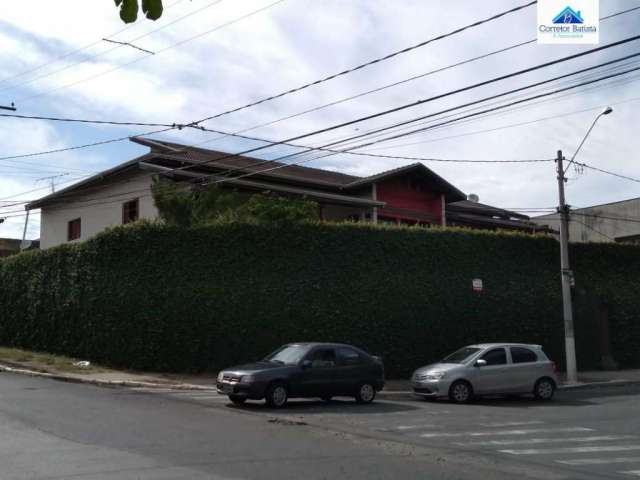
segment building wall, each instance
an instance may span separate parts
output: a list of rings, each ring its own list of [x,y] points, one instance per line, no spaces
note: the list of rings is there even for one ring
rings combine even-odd
[[[85,240],[109,227],[122,224],[122,203],[139,198],[139,219],[157,219],[158,213],[150,193],[151,176],[144,172],[134,172],[121,175],[108,184],[100,188],[92,189],[90,193],[76,196],[62,203],[43,207],[41,211],[41,223],[40,240],[42,249],[49,248],[67,242],[68,234],[68,222],[77,218],[81,219],[81,238],[73,241]]]
[[[377,183],[377,200],[388,203],[384,208],[380,208],[378,213],[379,217],[393,218],[402,221],[425,221],[435,224],[442,224],[443,201],[441,194],[428,191],[426,187],[418,183],[411,176],[394,178]]]
[[[569,225],[569,238],[571,242],[602,242],[623,241],[624,237],[640,235],[640,198],[586,208],[572,210],[572,220]],[[540,225],[546,225],[556,230],[559,230],[559,214],[553,214],[530,218],[532,221]],[[636,221],[628,221],[601,217],[614,217],[630,219]]]

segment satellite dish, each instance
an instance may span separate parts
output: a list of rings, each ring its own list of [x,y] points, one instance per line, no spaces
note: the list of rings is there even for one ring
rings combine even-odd
[[[479,201],[479,196],[476,194],[472,194],[474,193],[470,194],[469,194],[467,198],[469,202],[478,203]]]

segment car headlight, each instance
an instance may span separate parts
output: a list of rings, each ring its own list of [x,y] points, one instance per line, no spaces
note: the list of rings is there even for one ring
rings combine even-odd
[[[445,377],[446,376],[446,372],[432,372],[428,374],[427,373],[426,378],[428,380],[439,380]]]
[[[222,382],[224,374],[224,372],[222,371],[220,371],[217,377],[217,381],[220,382]]]
[[[242,375],[240,379],[240,383],[250,383],[254,381],[254,376],[252,375]]]

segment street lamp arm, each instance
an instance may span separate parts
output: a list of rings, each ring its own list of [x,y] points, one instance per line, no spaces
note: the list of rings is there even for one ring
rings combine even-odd
[[[575,159],[589,135],[593,129],[599,118],[612,112],[612,107],[606,107],[594,120],[580,143],[578,147],[572,156],[563,172],[563,173],[567,173],[566,172]]]

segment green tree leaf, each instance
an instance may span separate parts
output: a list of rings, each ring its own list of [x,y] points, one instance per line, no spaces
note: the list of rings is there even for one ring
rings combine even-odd
[[[137,18],[138,8],[138,0],[120,0],[121,3],[120,8],[120,16],[122,20],[126,23],[130,23],[135,22]],[[118,5],[118,0],[116,0],[116,5]]]
[[[155,21],[162,16],[163,10],[162,0],[142,0],[142,10],[145,14],[147,18]]]

